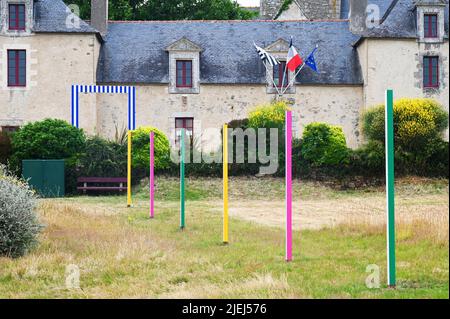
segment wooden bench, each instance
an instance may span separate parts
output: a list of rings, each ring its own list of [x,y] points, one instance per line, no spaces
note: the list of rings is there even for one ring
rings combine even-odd
[[[117,191],[121,192],[127,190],[127,177],[112,177],[114,178],[106,177],[81,177],[77,179],[77,184],[83,184],[83,186],[77,186],[77,190],[82,191],[85,193],[90,190],[95,191]]]

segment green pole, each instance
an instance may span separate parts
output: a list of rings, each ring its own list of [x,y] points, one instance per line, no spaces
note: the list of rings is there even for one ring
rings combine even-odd
[[[387,260],[388,282],[388,287],[396,287],[396,266],[395,243],[395,206],[394,199],[395,193],[394,160],[394,132],[393,109],[393,90],[387,90],[386,95],[385,127],[386,160],[386,193],[387,215]]]
[[[185,173],[185,131],[183,128],[181,131],[181,137],[180,141],[181,145],[180,152],[180,228],[183,230],[185,227]]]

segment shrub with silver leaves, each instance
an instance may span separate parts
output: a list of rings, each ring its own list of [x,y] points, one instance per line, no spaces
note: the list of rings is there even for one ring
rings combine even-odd
[[[36,211],[37,199],[34,193],[27,184],[11,175],[4,166],[0,165],[0,256],[4,256],[16,258],[24,255],[38,243],[38,235],[42,227],[38,219]]]

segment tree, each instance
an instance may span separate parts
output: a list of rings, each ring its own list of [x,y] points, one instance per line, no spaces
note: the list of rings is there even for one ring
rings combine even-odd
[[[256,16],[256,13],[247,10],[243,8],[234,0],[109,0],[109,19],[114,20],[247,20]],[[80,18],[90,20],[90,1],[82,0],[64,0],[68,4],[75,4],[79,6],[80,10]]]

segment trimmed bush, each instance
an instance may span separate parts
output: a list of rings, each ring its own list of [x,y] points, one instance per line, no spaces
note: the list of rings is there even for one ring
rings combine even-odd
[[[79,160],[84,150],[86,138],[83,130],[74,127],[65,121],[57,119],[44,119],[46,120],[30,123],[26,125],[12,135],[12,144],[11,169],[20,176],[22,167],[22,160],[29,159],[65,159],[65,173],[66,193],[71,193],[75,191],[76,187],[76,175],[75,171]]]
[[[155,170],[164,170],[170,168],[170,155],[169,140],[163,132],[153,127],[142,127],[132,132],[132,159],[133,167],[137,169],[144,170],[148,175],[149,171],[149,135],[153,130],[155,137],[155,145],[154,149],[155,155]]]
[[[7,172],[4,166],[0,166],[0,256],[3,256],[16,258],[24,255],[37,245],[38,241],[38,235],[42,227],[39,222],[36,210],[37,199],[27,183],[17,179]]]
[[[395,146],[401,148],[405,151],[410,151],[418,153],[432,140],[441,138],[443,132],[448,126],[448,115],[439,103],[431,99],[405,99],[394,101],[394,126]],[[384,143],[385,121],[385,114],[384,105],[379,105],[370,109],[363,114],[363,133],[368,140],[375,140]]]
[[[312,123],[307,125],[303,134],[303,142],[302,151],[304,158],[316,166],[331,165],[336,165],[348,163],[349,155],[349,149],[347,148],[345,136],[341,127],[329,125],[324,123]]]
[[[20,172],[22,159],[66,159],[66,167],[73,167],[84,149],[85,143],[85,136],[83,130],[74,127],[62,120],[54,119],[46,119],[44,120],[27,124],[12,136],[12,146],[13,154],[11,158],[11,163],[13,168]]]

